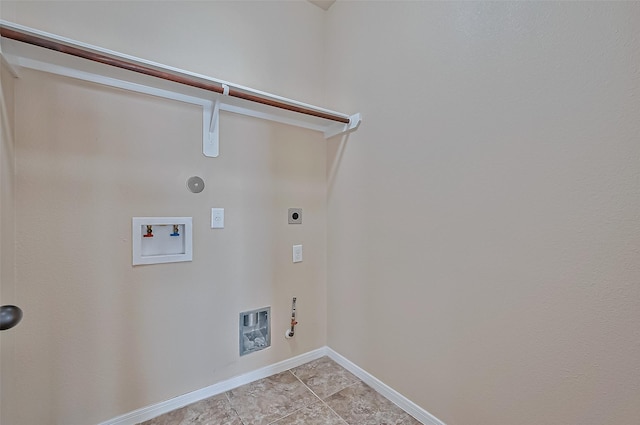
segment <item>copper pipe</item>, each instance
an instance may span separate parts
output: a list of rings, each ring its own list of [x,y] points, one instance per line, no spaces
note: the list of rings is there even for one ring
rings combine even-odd
[[[159,70],[132,62],[115,58],[80,48],[68,45],[16,30],[0,26],[0,36],[36,46],[82,58],[134,72],[185,85],[221,94],[225,91],[222,84],[205,82],[177,74]],[[257,103],[342,123],[346,124],[350,122],[349,118],[286,103],[252,94],[233,88],[229,88],[228,95],[234,97]]]

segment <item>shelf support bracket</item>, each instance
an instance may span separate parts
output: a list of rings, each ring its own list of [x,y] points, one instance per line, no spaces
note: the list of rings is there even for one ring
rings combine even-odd
[[[15,78],[20,78],[20,75],[18,71],[17,67],[13,66],[16,61],[15,59],[10,57],[10,56],[4,54],[0,48],[0,59],[3,65],[5,65],[11,75]]]
[[[219,157],[219,115],[221,103],[219,98],[209,106],[204,106],[203,109],[203,154],[208,157]],[[225,84],[222,84],[223,91],[222,96],[229,96],[229,86]]]
[[[219,157],[219,121],[220,101],[216,100],[208,105],[203,107],[203,154],[208,157]]]

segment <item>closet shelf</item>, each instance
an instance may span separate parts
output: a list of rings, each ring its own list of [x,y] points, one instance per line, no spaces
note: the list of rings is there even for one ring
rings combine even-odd
[[[319,131],[327,138],[355,131],[361,122],[360,113],[348,115],[206,76],[116,52],[6,21],[0,19],[0,55],[15,77],[19,77],[20,68],[28,68],[193,104],[201,106],[203,113],[203,154],[209,157],[217,157],[219,153],[219,111],[226,111]]]

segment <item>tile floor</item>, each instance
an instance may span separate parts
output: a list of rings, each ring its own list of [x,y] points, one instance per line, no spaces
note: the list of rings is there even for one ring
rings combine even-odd
[[[365,384],[349,372],[327,357],[316,360],[284,372],[253,382],[218,395],[195,403],[145,422],[139,425],[341,425],[420,425],[418,421]]]

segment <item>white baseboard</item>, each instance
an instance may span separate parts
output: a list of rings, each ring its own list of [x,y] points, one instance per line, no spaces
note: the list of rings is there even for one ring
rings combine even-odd
[[[326,346],[294,357],[218,383],[177,397],[169,400],[136,410],[101,423],[98,425],[134,425],[207,398],[217,395],[246,384],[296,367],[324,356],[328,356],[368,385],[418,420],[426,425],[447,425],[434,416],[344,357],[330,348]]]
[[[229,379],[207,387],[174,398],[166,401],[142,408],[128,413],[101,423],[98,425],[135,425],[141,422],[151,419],[160,415],[210,397],[223,393],[227,391],[249,383],[290,369],[327,355],[327,347],[323,347],[271,365]]]
[[[446,425],[446,424],[413,402],[375,377],[330,348],[326,347],[327,354],[330,358],[353,374],[386,398],[394,403],[419,421],[426,425]]]

